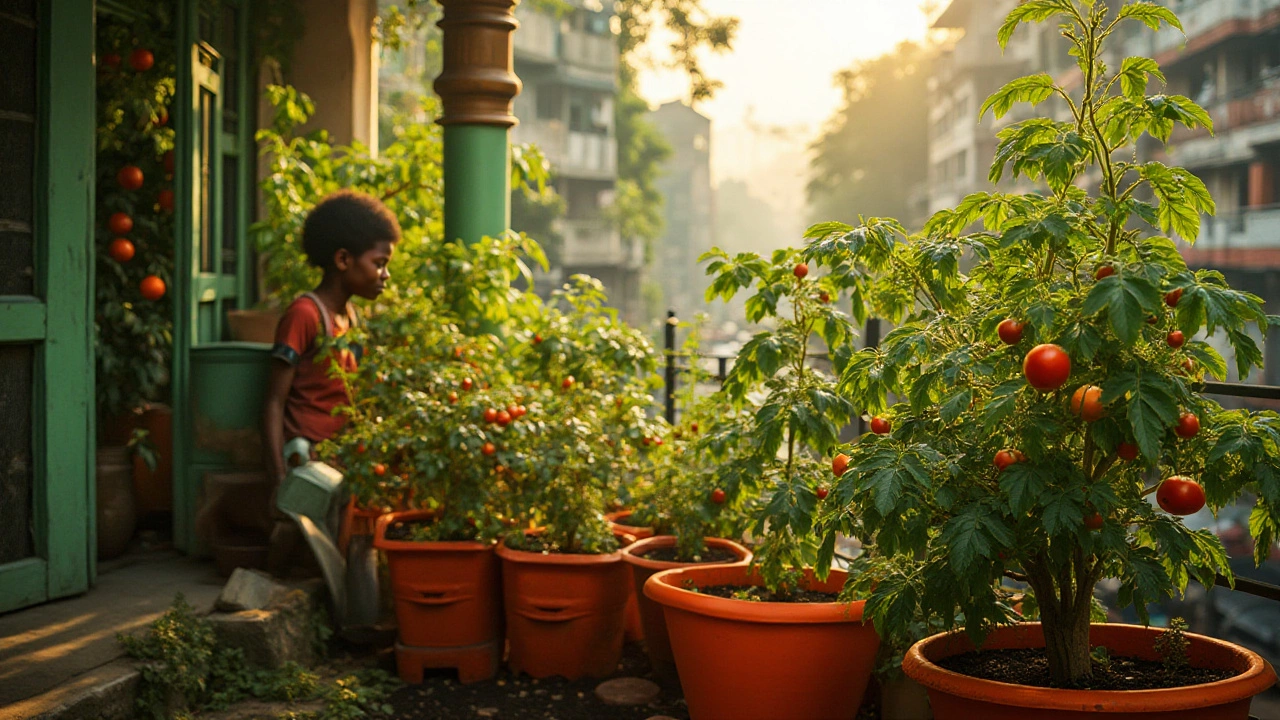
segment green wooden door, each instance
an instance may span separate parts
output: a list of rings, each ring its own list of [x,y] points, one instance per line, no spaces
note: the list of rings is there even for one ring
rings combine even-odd
[[[94,91],[94,0],[30,0],[5,4],[0,13],[0,66],[7,77],[0,84],[0,409],[0,552],[0,612],[87,590],[93,570],[93,445],[92,250],[94,133]]]

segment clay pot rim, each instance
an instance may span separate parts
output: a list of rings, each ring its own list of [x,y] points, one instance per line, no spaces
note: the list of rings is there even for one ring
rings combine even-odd
[[[375,523],[373,547],[385,551],[432,552],[480,552],[492,550],[495,544],[476,541],[424,541],[390,540],[385,537],[386,530],[395,522],[429,519],[435,514],[431,510],[411,510],[381,514]]]
[[[748,601],[716,597],[688,591],[680,587],[686,579],[693,579],[700,575],[734,570],[740,573],[734,584],[760,584],[758,575],[750,570],[748,562],[717,565],[696,565],[662,571],[650,577],[644,585],[644,592],[647,597],[665,606],[716,618],[758,623],[785,624],[817,624],[862,622],[865,601],[820,603],[793,603]],[[842,587],[847,577],[846,571],[832,569],[826,586]],[[806,574],[812,577],[812,571],[807,569]]]
[[[629,564],[656,571],[695,566],[713,566],[749,563],[753,556],[750,550],[738,543],[724,538],[707,537],[703,539],[708,546],[729,549],[737,555],[738,559],[733,561],[702,563],[651,560],[643,557],[643,552],[649,549],[671,547],[677,543],[674,535],[659,535],[639,540],[622,549],[623,560]]]
[[[655,528],[644,526],[631,525],[618,522],[628,518],[633,514],[633,510],[628,509],[609,513],[606,513],[605,517],[613,529],[619,532],[633,536],[638,539],[646,539],[655,536]]]
[[[1277,678],[1275,671],[1265,659],[1247,648],[1204,635],[1184,633],[1193,645],[1214,645],[1224,648],[1240,661],[1241,674],[1225,680],[1176,688],[1137,690],[1081,690],[1042,688],[975,678],[942,668],[930,660],[927,653],[944,657],[973,649],[973,645],[961,631],[935,634],[912,645],[903,659],[902,668],[905,674],[927,688],[972,700],[1030,709],[1076,711],[1104,704],[1110,713],[1174,711],[1203,708],[1253,697],[1274,685]],[[1095,624],[1091,628],[1106,628],[1105,632],[1134,632],[1155,635],[1161,630],[1142,626],[1115,623]],[[1038,627],[1041,623],[1022,623],[998,628],[992,634],[1013,632],[1020,628]],[[1024,647],[1039,647],[1037,642]]]
[[[518,550],[507,547],[503,540],[497,543],[497,555],[507,561],[530,564],[583,566],[610,564],[622,561],[622,549],[617,550],[611,553],[599,554],[567,553],[549,553]],[[615,536],[625,546],[633,544],[635,540],[633,536],[615,532]],[[538,534],[539,530],[526,530],[525,535]]]

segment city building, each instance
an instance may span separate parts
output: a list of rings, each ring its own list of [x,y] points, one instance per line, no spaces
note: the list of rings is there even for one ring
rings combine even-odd
[[[683,102],[673,101],[664,104],[650,114],[649,119],[665,137],[672,150],[664,164],[657,185],[664,198],[664,232],[654,248],[653,276],[661,288],[665,306],[683,317],[692,317],[693,313],[707,308],[704,296],[707,279],[698,258],[713,246],[715,209],[710,170],[711,120]]]
[[[512,142],[537,144],[551,164],[555,189],[566,201],[566,215],[557,222],[562,244],[549,250],[555,265],[549,278],[540,278],[541,285],[555,284],[578,272],[601,279],[624,320],[641,320],[641,278],[645,260],[643,244],[622,236],[607,214],[613,200],[617,176],[617,143],[613,108],[618,91],[618,52],[613,12],[587,0],[573,0],[574,10],[559,16],[526,3],[516,8],[521,30],[515,34],[514,55],[516,72],[524,86],[514,105],[520,124],[513,129]]]

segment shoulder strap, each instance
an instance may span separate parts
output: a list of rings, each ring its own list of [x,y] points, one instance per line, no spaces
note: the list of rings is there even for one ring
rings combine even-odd
[[[355,328],[359,323],[359,316],[353,303],[347,302],[346,311],[349,323],[348,328]]]
[[[320,331],[322,336],[327,337],[331,335],[332,321],[328,310],[318,296],[313,292],[306,292],[303,296],[315,304],[321,317],[321,326]]]

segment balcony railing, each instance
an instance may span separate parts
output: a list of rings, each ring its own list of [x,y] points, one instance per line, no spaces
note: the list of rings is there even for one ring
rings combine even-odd
[[[559,21],[552,16],[536,11],[531,6],[519,5],[516,10],[516,17],[521,26],[514,34],[514,48],[516,53],[529,59],[552,63],[559,58],[559,46],[560,40]]]
[[[1227,23],[1238,21],[1251,23],[1260,20],[1270,12],[1280,8],[1280,0],[1203,0],[1197,4],[1178,8],[1177,12],[1185,30],[1185,37],[1178,30],[1166,27],[1154,34],[1143,32],[1136,35],[1130,40],[1129,49],[1130,54],[1157,55],[1182,48],[1184,42],[1191,44],[1208,33]]]
[[[1280,120],[1280,77],[1269,77],[1243,85],[1224,97],[1212,100],[1205,105],[1214,122],[1215,133],[1220,134],[1225,131],[1273,121]],[[1209,138],[1209,132],[1203,128],[1191,130],[1179,125],[1171,136],[1171,142],[1176,143],[1199,138]]]
[[[601,70],[611,73],[615,72],[618,64],[618,51],[616,38],[611,35],[596,35],[583,32],[571,32],[563,34],[562,45],[562,58],[570,64],[596,70]]]
[[[558,120],[528,120],[513,128],[512,140],[516,143],[532,143],[538,145],[547,159],[552,165],[553,172],[562,176],[599,179],[607,179],[616,176],[617,156],[616,138],[608,135],[569,131],[565,123]]]
[[[1280,204],[1229,212],[1223,212],[1215,216],[1203,216],[1202,221],[1202,234],[1191,252],[1197,255],[1204,253],[1221,253],[1225,251],[1280,250]]]
[[[632,254],[617,229],[604,219],[563,219],[562,224],[562,233],[564,238],[562,263],[567,266],[628,266]]]

